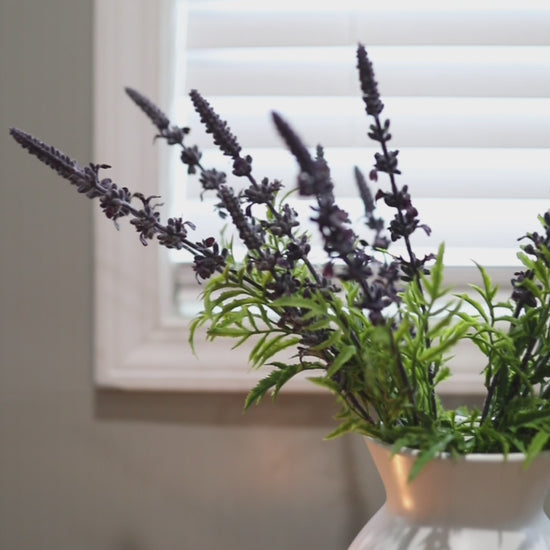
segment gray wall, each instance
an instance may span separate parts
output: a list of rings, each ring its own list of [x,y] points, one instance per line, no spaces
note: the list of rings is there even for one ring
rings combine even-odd
[[[331,430],[333,409],[330,398],[315,396],[283,396],[275,407],[268,402],[246,415],[241,414],[243,395],[164,394],[97,392],[91,384],[92,354],[92,252],[91,205],[24,152],[8,137],[8,126],[17,125],[58,146],[83,163],[92,160],[92,0],[0,0],[0,539],[2,550],[129,550],[300,549],[343,550],[366,519],[381,503],[382,491],[360,438],[349,437],[325,444],[321,438]]]

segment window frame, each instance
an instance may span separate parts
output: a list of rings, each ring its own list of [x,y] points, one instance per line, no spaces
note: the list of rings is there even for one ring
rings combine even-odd
[[[202,334],[198,336],[195,356],[188,342],[187,323],[173,314],[170,305],[172,278],[167,251],[153,243],[144,248],[132,227],[123,221],[118,232],[97,207],[94,213],[94,245],[95,291],[94,380],[97,387],[130,390],[197,391],[246,391],[265,375],[264,371],[250,371],[247,365],[247,348],[231,349],[231,341],[205,342]],[[124,93],[124,86],[132,86],[162,105],[167,104],[171,87],[170,79],[160,77],[169,71],[172,47],[166,31],[172,23],[168,16],[174,0],[95,0],[94,23],[94,162],[112,164],[108,175],[120,185],[145,194],[167,196],[167,147],[151,144],[155,129]],[[443,384],[441,394],[478,393],[484,391],[479,365],[469,348],[459,351],[451,384]],[[321,391],[317,386],[300,377],[287,386],[288,391]]]
[[[172,315],[169,305],[169,290],[171,283],[166,251],[153,244],[144,249],[132,227],[122,222],[118,232],[97,208],[94,212],[94,271],[95,290],[94,381],[98,387],[140,390],[246,390],[259,378],[259,373],[247,373],[245,358],[242,353],[226,353],[227,347],[216,343],[197,346],[197,357],[193,354],[189,344],[186,323]],[[96,0],[94,28],[94,158],[96,162],[111,164],[108,175],[119,184],[148,195],[166,195],[163,148],[152,144],[154,128],[124,94],[125,86],[135,87],[161,103],[168,95],[170,83],[159,76],[170,67],[170,43],[165,37],[172,0]]]

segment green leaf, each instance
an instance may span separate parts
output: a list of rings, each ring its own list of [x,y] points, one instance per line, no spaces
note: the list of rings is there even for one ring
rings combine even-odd
[[[527,450],[527,455],[524,463],[524,467],[527,468],[538,454],[543,450],[550,438],[550,434],[543,431],[539,431],[532,440]]]
[[[364,423],[358,420],[354,419],[350,419],[341,423],[337,428],[327,435],[324,439],[327,440],[331,440],[352,432],[357,433],[361,433],[361,427]]]
[[[277,362],[272,364],[275,368],[250,391],[245,401],[244,410],[246,411],[253,404],[259,404],[268,392],[273,389],[272,398],[275,399],[283,385],[287,383],[290,379],[303,370],[302,364],[286,364]]]
[[[443,263],[445,247],[444,243],[441,243],[438,249],[437,255],[434,264],[431,268],[429,277],[422,277],[423,284],[433,301],[442,295],[441,288],[443,280],[444,270],[444,261]]]
[[[476,263],[476,265],[482,277],[484,292],[481,294],[486,297],[488,304],[491,304],[498,291],[498,286],[494,285],[492,280],[487,270],[480,264]]]
[[[440,339],[437,345],[433,341],[430,347],[426,348],[419,356],[419,360],[425,363],[429,363],[442,357],[445,352],[453,347],[455,343],[462,339],[467,330],[467,325],[455,326],[451,333]]]
[[[451,309],[451,303],[447,303],[442,310],[447,313],[434,325],[429,329],[427,334],[430,339],[437,337],[444,329],[450,325],[456,316],[460,308],[460,303],[455,304]],[[430,314],[434,316],[441,312],[437,311]]]
[[[316,303],[314,300],[310,299],[303,298],[299,296],[290,296],[288,297],[284,297],[273,300],[272,305],[274,309],[287,307],[302,308],[307,310],[311,310],[321,317],[327,316],[326,302],[323,307]]]
[[[442,439],[436,439],[432,445],[426,449],[419,451],[418,456],[413,465],[409,474],[408,481],[410,482],[414,480],[425,466],[438,455],[446,450],[447,446],[454,438],[454,434],[450,433],[445,435]]]
[[[326,349],[338,344],[341,340],[343,334],[339,331],[331,331],[330,336],[315,346],[311,346],[310,350],[318,351]]]
[[[239,347],[249,339],[252,335],[252,333],[248,333],[240,338],[231,348],[232,349],[236,349]]]
[[[215,297],[215,299],[210,302],[213,307],[219,306],[225,302],[237,296],[241,296],[244,294],[242,288],[236,288],[238,289],[228,290],[223,292]],[[248,300],[248,298],[244,300]]]
[[[524,266],[532,270],[534,267],[534,263],[535,263],[528,255],[521,251],[516,254],[517,257]]]
[[[490,323],[490,319],[484,306],[480,303],[474,298],[466,294],[462,294],[458,297],[461,301],[466,303],[473,307],[483,319],[486,323]],[[471,319],[471,316],[467,314],[463,316]],[[477,289],[475,285],[471,288],[482,290],[478,286]]]
[[[245,336],[250,335],[250,330],[243,328],[234,328],[226,327],[220,326],[222,327],[212,327],[208,329],[208,336],[211,340],[217,337],[240,338]]]
[[[286,334],[279,334],[274,337],[269,333],[265,335],[271,338],[262,338],[260,346],[255,346],[253,350],[250,354],[250,358],[253,363],[254,367],[258,367],[264,364],[272,357],[281,351],[289,347],[295,346],[297,344],[301,341],[301,337],[296,336],[294,337],[290,337]]]
[[[545,419],[550,418],[550,408],[546,408],[541,410],[525,411],[519,412],[515,415],[514,422],[514,426],[521,426],[525,425]]]
[[[321,318],[316,318],[315,322],[308,324],[307,327],[308,332],[314,332],[326,329],[329,329],[331,323],[329,318],[319,319]],[[304,316],[304,320],[306,317],[308,316]]]
[[[272,398],[275,400],[282,386],[288,382],[292,378],[297,374],[302,371],[301,365],[297,364],[283,365],[279,363],[280,366],[279,375],[273,391]]]
[[[308,380],[314,384],[328,390],[332,393],[338,395],[340,394],[340,389],[337,383],[324,376],[319,376],[317,377],[308,377]]]
[[[249,409],[252,404],[259,404],[269,390],[277,384],[280,375],[280,371],[274,369],[269,375],[259,381],[258,383],[248,394],[245,401],[244,408],[245,411]]]
[[[249,359],[254,365],[258,364],[256,359],[261,352],[261,350],[269,336],[269,332],[265,332],[259,339],[255,344],[249,355]]]
[[[448,367],[442,367],[438,372],[433,382],[434,386],[436,386],[441,382],[445,380],[450,378],[452,374],[450,368]]]
[[[543,301],[542,291],[538,284],[533,281],[529,279],[525,278],[525,280],[524,278],[520,284],[519,282],[519,286],[527,289],[537,298],[542,301]],[[542,280],[544,279],[540,279],[538,280]]]
[[[326,375],[330,378],[334,376],[356,353],[356,348],[352,345],[347,345],[338,351],[338,353],[332,363],[329,367]]]

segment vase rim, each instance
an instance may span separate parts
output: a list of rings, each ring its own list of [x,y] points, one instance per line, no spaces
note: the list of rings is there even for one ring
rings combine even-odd
[[[526,461],[526,454],[521,452],[499,453],[470,453],[453,455],[449,452],[441,452],[434,457],[434,460],[440,459],[445,460],[451,458],[458,461],[485,462],[499,462],[503,461],[515,463]],[[409,447],[404,447],[394,454],[393,449],[393,444],[385,442],[370,436],[364,436],[365,440],[374,444],[380,447],[386,448],[392,455],[407,455],[413,457],[418,455],[421,450]],[[540,452],[538,456],[550,457],[550,450]]]

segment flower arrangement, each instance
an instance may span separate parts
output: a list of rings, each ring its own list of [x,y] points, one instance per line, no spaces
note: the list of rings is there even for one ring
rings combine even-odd
[[[99,174],[109,166],[96,163],[83,167],[55,148],[16,128],[9,130],[16,142],[91,199],[97,198],[104,214],[118,226],[118,220],[128,216],[144,246],[154,239],[163,246],[190,252],[197,280],[203,281],[203,310],[191,324],[191,344],[199,326],[206,325],[209,338],[227,337],[236,339],[236,347],[250,339],[255,340],[249,359],[254,367],[270,366],[268,374],[248,393],[246,409],[270,393],[275,398],[282,387],[298,373],[307,372],[311,381],[335,395],[340,405],[339,425],[329,438],[353,431],[393,445],[396,451],[406,446],[420,450],[414,474],[439,452],[461,454],[521,451],[531,460],[550,445],[550,211],[540,217],[541,232],[526,233],[518,254],[524,269],[514,275],[510,300],[497,302],[497,289],[484,268],[478,265],[481,283],[471,285],[474,293],[457,295],[444,286],[444,245],[435,254],[419,257],[414,253],[415,232],[431,230],[421,221],[406,185],[399,186],[398,151],[390,149],[390,120],[381,116],[384,110],[372,64],[363,45],[356,47],[360,89],[370,123],[367,136],[380,147],[367,178],[357,166],[353,171],[364,209],[364,236],[352,228],[348,214],[337,205],[330,170],[320,145],[313,155],[287,121],[273,112],[273,124],[298,164],[297,194],[314,200],[311,219],[318,227],[328,262],[319,267],[310,260],[311,242],[279,181],[255,178],[252,158],[244,153],[228,125],[195,89],[189,96],[206,129],[223,154],[231,159],[233,176],[246,179],[248,187],[237,193],[228,183],[228,174],[203,166],[199,147],[187,144],[190,128],[173,125],[164,113],[140,92],[127,88],[127,94],[155,125],[158,137],[179,148],[188,173],[197,175],[204,192],[216,193],[218,213],[232,222],[247,252],[242,260],[235,259],[232,244],[211,237],[198,242],[192,240],[193,223],[177,217],[161,222],[157,197],[134,192]],[[446,410],[437,395],[437,384],[450,376],[448,361],[458,341],[471,340],[484,358],[485,401],[481,409]],[[377,214],[376,203],[382,200],[394,214],[388,224]],[[382,173],[389,181],[385,188],[372,193],[368,182],[376,182]],[[394,242],[402,244],[403,254],[392,253]],[[280,358],[292,351],[292,360]]]

